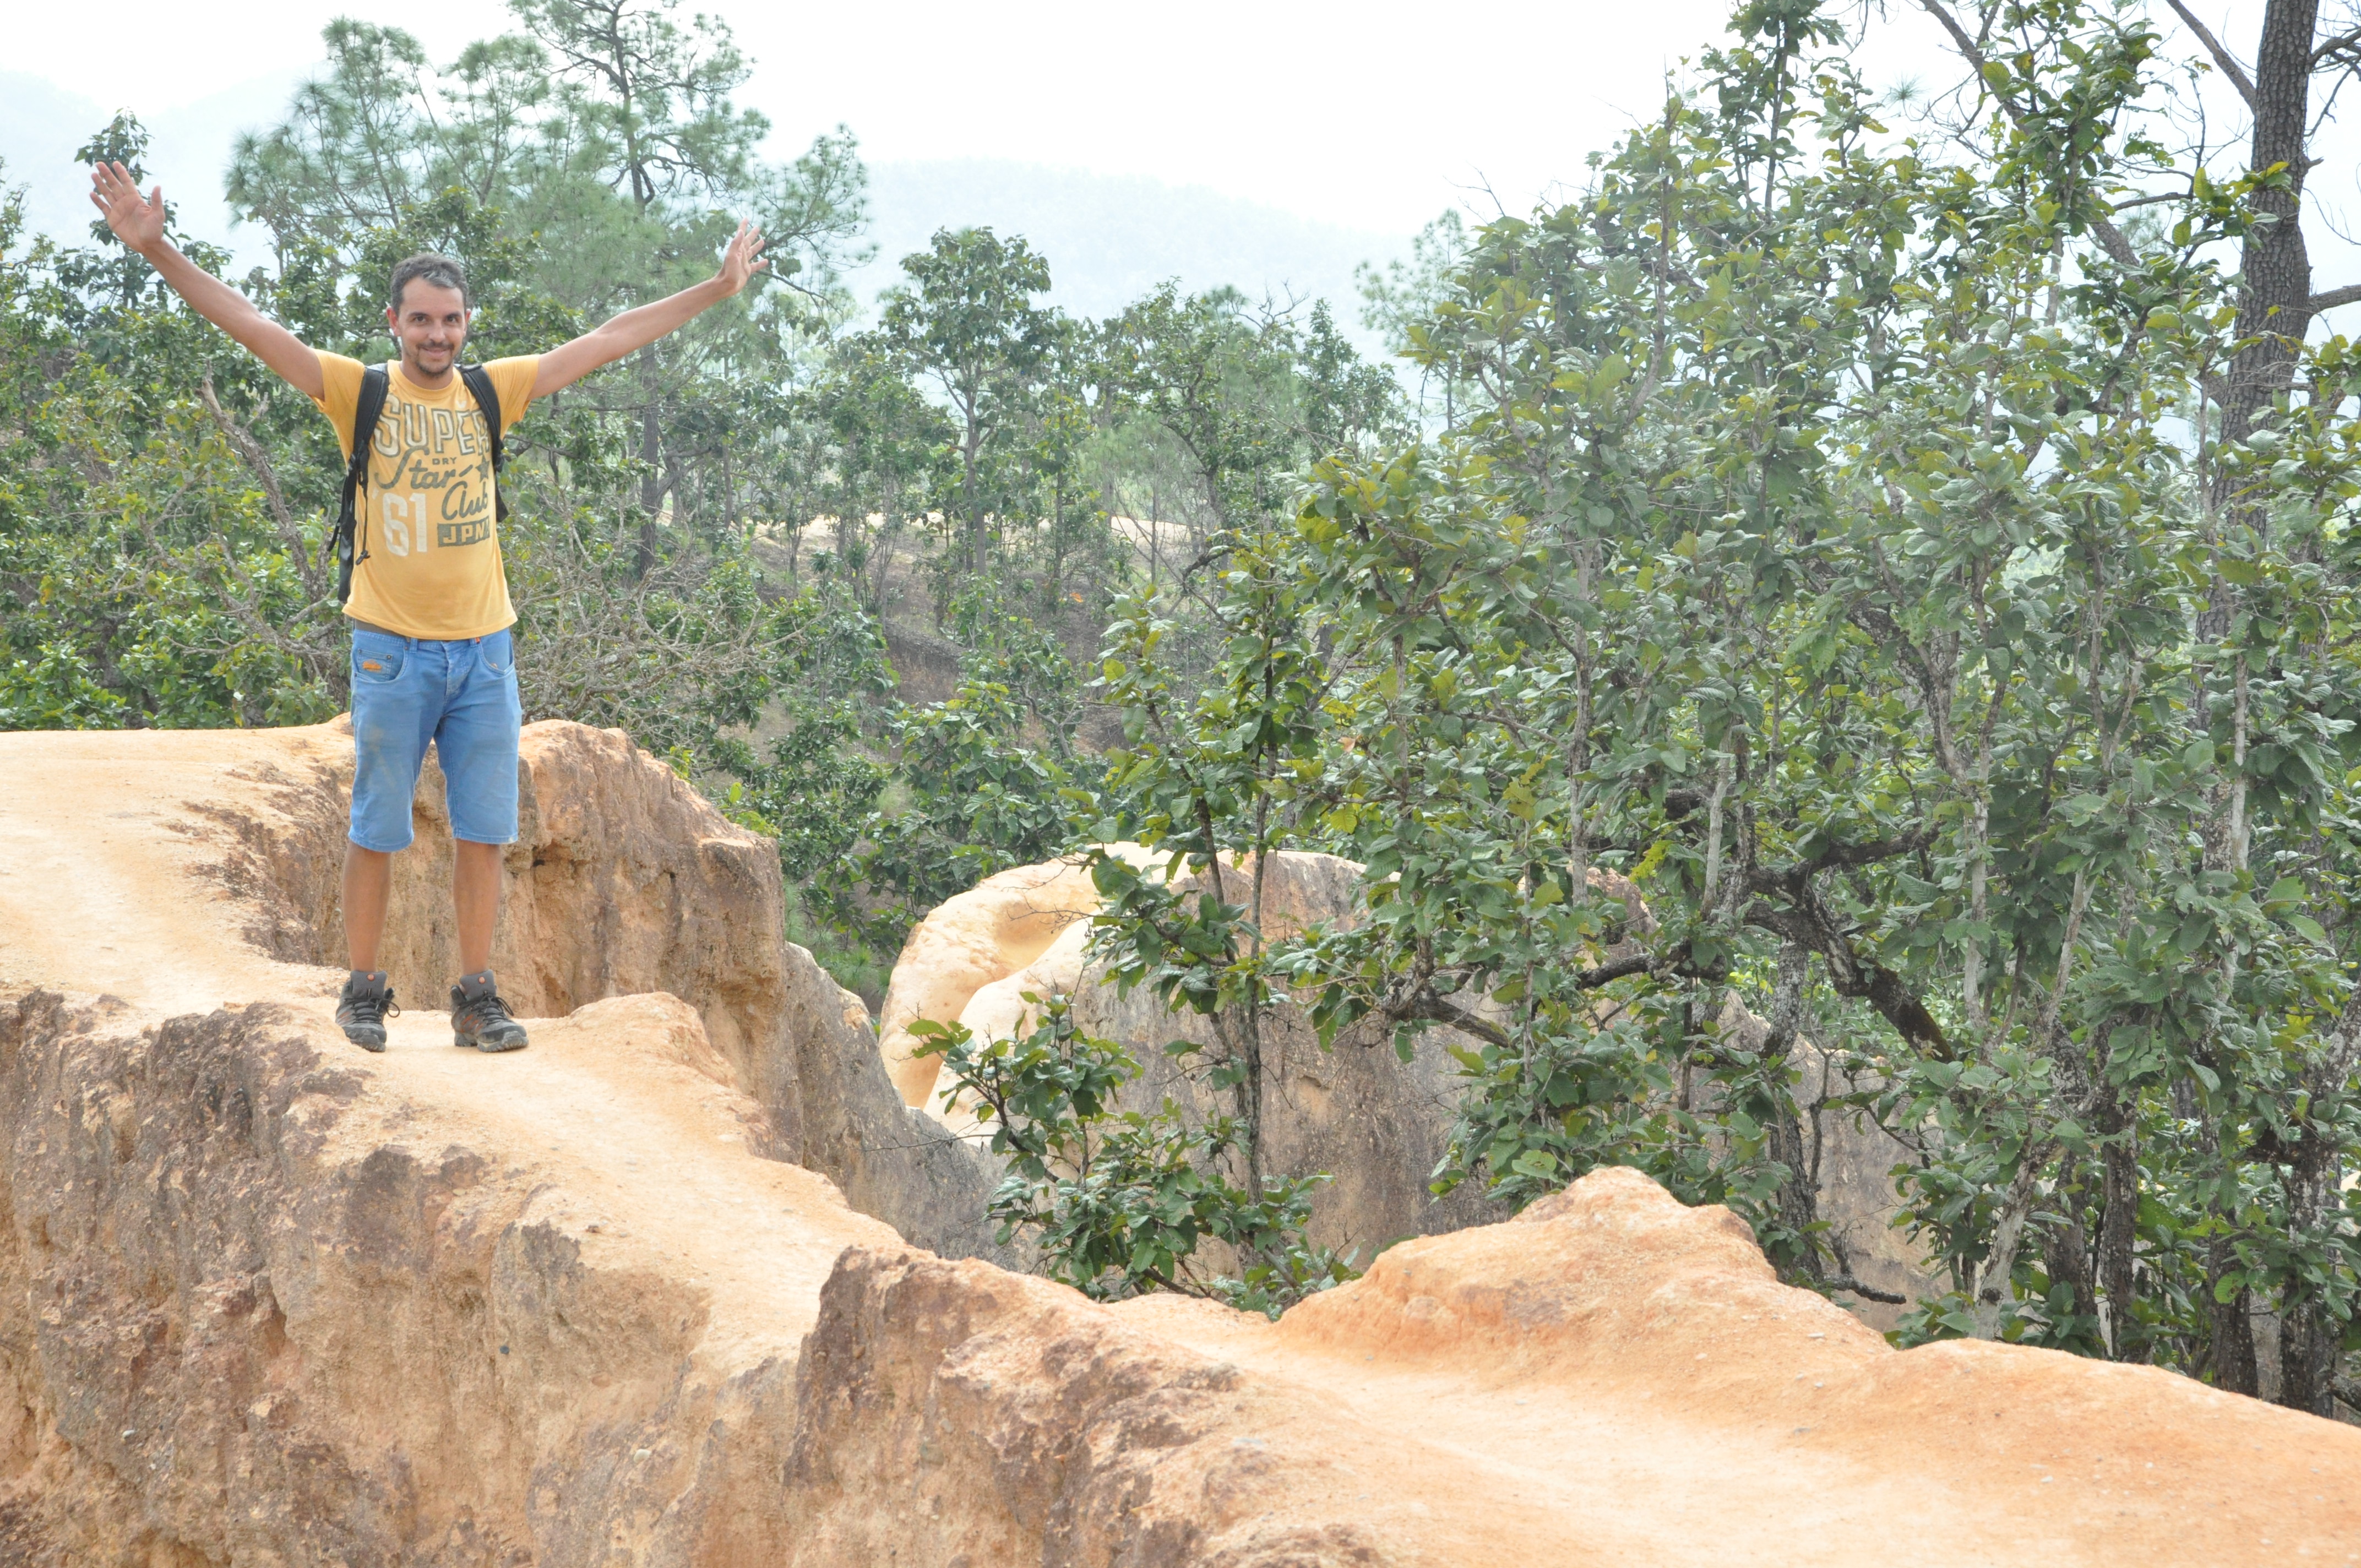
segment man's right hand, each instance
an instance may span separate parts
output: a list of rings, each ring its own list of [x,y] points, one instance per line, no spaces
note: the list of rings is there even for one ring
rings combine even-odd
[[[195,312],[217,326],[298,390],[316,400],[324,395],[324,380],[317,356],[280,324],[265,318],[243,294],[192,262],[167,238],[160,184],[143,196],[126,166],[116,161],[92,169],[92,198],[117,239],[147,259],[163,279]]]
[[[91,170],[93,203],[98,207],[110,229],[126,247],[144,255],[163,241],[165,216],[159,184],[143,198],[127,169],[120,162],[100,165]]]

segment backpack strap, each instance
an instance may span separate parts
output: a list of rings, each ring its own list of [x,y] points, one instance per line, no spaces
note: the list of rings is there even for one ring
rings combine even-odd
[[[500,490],[498,477],[504,459],[503,425],[502,411],[499,395],[487,368],[481,365],[462,364],[456,368],[486,422],[490,442],[489,455],[494,478],[495,522],[504,521],[506,515],[505,499]]]
[[[357,502],[359,491],[365,484],[374,434],[388,395],[389,377],[383,365],[365,368],[356,406],[351,453],[342,488],[339,515],[333,541],[338,571],[337,599],[340,607],[349,600],[354,566],[369,557],[364,541],[356,542],[360,530]]]

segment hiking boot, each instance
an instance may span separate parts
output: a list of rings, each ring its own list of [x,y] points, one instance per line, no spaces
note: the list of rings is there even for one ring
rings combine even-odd
[[[383,1052],[387,1043],[385,1018],[400,1014],[385,971],[351,971],[341,992],[335,1017],[351,1042],[370,1052]]]
[[[515,1020],[498,993],[492,973],[489,970],[465,978],[451,989],[454,1047],[472,1047],[487,1054],[523,1049],[529,1042],[526,1031]]]

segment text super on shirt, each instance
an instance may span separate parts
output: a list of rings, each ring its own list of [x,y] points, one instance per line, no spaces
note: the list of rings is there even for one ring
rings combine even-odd
[[[442,389],[421,389],[390,363],[387,396],[375,433],[364,488],[356,499],[357,563],[346,615],[403,635],[431,640],[485,637],[514,622],[497,533],[489,429],[456,370]],[[324,391],[314,401],[334,426],[349,463],[353,423],[364,372],[360,361],[319,352]],[[485,366],[500,401],[504,431],[526,411],[537,375],[538,356],[495,359]]]

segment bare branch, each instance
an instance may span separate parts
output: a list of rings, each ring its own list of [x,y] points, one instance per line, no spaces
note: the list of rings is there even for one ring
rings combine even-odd
[[[2170,203],[2185,202],[2191,199],[2191,192],[2179,191],[2142,196],[2114,203],[2110,206],[2109,211],[2118,213],[2145,206]]]
[[[2312,294],[2309,303],[2310,312],[2315,314],[2361,301],[2361,284],[2353,284]]]
[[[2242,64],[2192,12],[2183,0],[2167,0],[2173,11],[2199,39],[2218,66],[2237,89],[2250,110],[2257,107],[2257,93],[2254,81]]]
[[[1982,52],[1976,39],[1971,38],[1947,8],[1937,0],[1921,0],[1922,5],[1938,21],[1950,36],[1961,55],[1981,71],[1984,62]]]
[[[2361,53],[2361,28],[2356,28],[2323,42],[2313,50],[2310,60],[2310,67],[2316,71],[2323,64],[2334,60],[2348,64],[2353,63],[2356,53]]]

